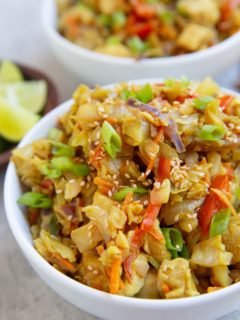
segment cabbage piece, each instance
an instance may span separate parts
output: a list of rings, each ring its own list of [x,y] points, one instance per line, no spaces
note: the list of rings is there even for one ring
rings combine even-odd
[[[204,240],[200,242],[193,246],[193,250],[191,258],[191,262],[204,267],[213,267],[221,265],[230,265],[233,256],[232,253],[226,251],[225,248],[224,244],[222,244],[222,238],[219,234],[219,236],[214,237],[207,240]]]
[[[102,240],[102,236],[98,228],[93,222],[89,222],[89,223],[81,227],[76,229],[71,232],[71,237],[74,243],[77,247],[80,253],[82,253],[95,248],[100,240]]]
[[[101,253],[100,260],[103,265],[109,267],[111,267],[115,259],[116,260],[117,258],[121,258],[122,254],[122,252],[118,247],[114,245],[110,245],[108,248]]]
[[[144,242],[144,251],[159,262],[161,262],[165,260],[169,260],[171,259],[171,255],[167,248],[166,247],[166,242],[164,236],[163,238],[159,240],[154,237],[149,233],[145,233]],[[159,227],[159,222],[157,219],[154,223],[153,228],[156,232],[162,234],[162,233]]]
[[[52,254],[56,253],[60,254],[63,258],[67,259],[71,262],[75,262],[76,261],[76,257],[74,251],[69,247],[65,245],[57,238],[51,236],[48,232],[43,229],[42,229],[40,233],[40,237],[35,240],[34,243],[38,252],[43,256],[48,259],[48,255],[52,253]]]
[[[232,279],[231,279],[229,270],[227,266],[223,265],[219,265],[219,266],[212,267],[211,272],[212,270],[211,283],[215,286],[220,287],[224,287],[228,286],[232,283]]]
[[[93,199],[93,204],[83,208],[83,212],[85,212],[86,216],[96,224],[105,241],[108,241],[111,237],[115,237],[118,229],[122,229],[124,226],[127,220],[126,214],[122,210],[118,208],[117,203],[100,193],[96,192]]]
[[[176,298],[196,296],[199,294],[194,283],[189,264],[188,260],[181,258],[177,258],[173,260],[165,260],[161,265],[158,272],[157,280],[157,284],[158,290],[160,294],[163,298],[171,299]]]
[[[147,122],[137,118],[126,120],[123,123],[122,127],[122,131],[125,136],[125,139],[128,144],[132,146],[137,146],[139,145],[146,140],[149,136],[150,131],[149,130],[149,125]]]
[[[82,253],[81,260],[79,268],[80,277],[81,281],[82,282],[88,286],[89,286],[96,289],[108,292],[109,290],[108,279],[104,267],[99,259],[99,257],[95,252],[91,251],[87,252]]]
[[[227,231],[223,234],[222,239],[227,251],[231,252],[233,256],[232,260],[232,264],[236,264],[236,263],[240,262],[240,214],[236,215],[238,216],[231,216],[229,224]]]
[[[149,269],[148,260],[145,254],[139,254],[132,264],[132,281],[130,282],[127,280],[124,281],[124,285],[123,289],[118,293],[121,295],[131,297],[135,296],[142,288],[144,285],[144,281]]]
[[[157,272],[154,270],[152,270],[150,269],[147,274],[144,280],[144,284],[142,288],[137,295],[138,298],[151,299],[159,299],[159,293],[157,289]]]

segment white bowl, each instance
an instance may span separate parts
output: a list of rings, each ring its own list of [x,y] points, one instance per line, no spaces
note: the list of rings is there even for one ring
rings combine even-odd
[[[237,62],[240,58],[240,32],[234,35],[221,43],[200,52],[193,53],[175,57],[170,57],[147,59],[138,61],[131,58],[123,58],[100,54],[80,47],[62,37],[56,29],[57,21],[57,16],[55,0],[45,0],[42,12],[42,19],[46,36],[53,51],[58,58],[65,66],[78,75],[80,79],[92,84],[105,84],[125,80],[156,77],[161,77],[180,76],[184,75],[192,79],[200,79],[206,75],[215,76]]]
[[[240,283],[234,284],[224,289],[208,294],[201,295],[197,297],[186,298],[171,300],[157,300],[130,298],[109,294],[86,286],[66,276],[54,268],[45,260],[41,256],[34,248],[28,224],[25,218],[23,210],[17,204],[17,200],[20,196],[22,192],[21,184],[16,172],[14,164],[10,163],[7,169],[4,187],[4,200],[6,213],[10,227],[18,244],[24,255],[33,268],[43,281],[56,292],[65,299],[77,307],[86,311],[102,319],[111,320],[144,320],[148,319],[155,320],[177,320],[197,320],[212,320],[235,311],[239,308],[240,290]],[[62,115],[69,110],[73,100],[69,100],[42,118],[37,124],[24,138],[18,146],[21,147],[31,143],[36,140],[46,136],[50,128],[56,125],[57,119]],[[136,83],[147,83],[159,82],[159,79],[144,80],[134,81]]]

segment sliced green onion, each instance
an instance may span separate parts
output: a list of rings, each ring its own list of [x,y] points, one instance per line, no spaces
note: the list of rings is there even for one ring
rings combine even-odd
[[[193,100],[194,106],[196,109],[201,110],[205,110],[206,106],[212,101],[214,100],[213,98],[209,96],[204,96],[206,97],[202,97],[196,98]]]
[[[41,166],[41,172],[46,176],[51,179],[55,179],[60,177],[62,174],[62,173],[59,169],[55,168],[49,163],[46,163]]]
[[[113,199],[119,201],[120,201],[124,200],[128,193],[131,192],[138,194],[145,194],[149,191],[147,189],[140,187],[135,188],[129,187],[127,187],[117,192],[113,195]]]
[[[85,164],[74,164],[73,169],[72,167],[72,172],[77,176],[88,176],[88,175],[90,172],[89,166]]]
[[[240,188],[237,188],[236,191],[236,196],[239,201],[240,199]]]
[[[18,199],[17,203],[21,205],[24,205],[31,208],[44,208],[46,209],[52,207],[52,203],[53,203],[52,199],[50,198],[46,195],[40,193],[34,192],[26,192]]]
[[[87,164],[77,164],[73,162],[73,160],[65,156],[61,156],[63,157],[55,157],[51,159],[51,163],[54,168],[62,172],[67,171],[69,171],[78,176],[86,176],[89,174],[90,170]]]
[[[59,234],[60,226],[59,228],[59,223],[55,215],[51,215],[53,216],[51,217],[48,225],[48,230],[52,235],[57,236]]]
[[[136,94],[137,99],[144,103],[147,103],[153,99],[153,93],[152,88],[150,84],[146,84],[142,89],[141,87],[141,90],[137,92],[137,96]]]
[[[175,259],[179,257],[179,255],[177,251],[173,250],[169,250],[171,254],[172,259]]]
[[[200,131],[199,137],[203,140],[210,141],[217,141],[221,139],[224,135],[225,133],[225,129],[220,125],[203,125],[203,126]]]
[[[125,25],[126,21],[126,15],[121,11],[116,11],[118,12],[114,12],[112,16],[112,23],[114,27],[119,28],[123,27]]]
[[[172,24],[174,21],[175,16],[173,12],[169,10],[167,10],[160,12],[159,15],[160,20],[165,24]]]
[[[111,36],[106,39],[106,43],[110,45],[113,45],[121,43],[121,39],[119,37],[115,36]]]
[[[164,85],[168,87],[172,87],[176,85],[178,83],[179,83],[183,86],[185,87],[189,86],[190,82],[190,81],[186,76],[182,76],[182,77],[179,78],[181,79],[177,79],[171,78],[167,79],[164,81]]]
[[[135,98],[136,98],[136,93],[127,89],[123,89],[120,95],[121,99],[127,101],[130,97]]]
[[[62,156],[60,157],[55,157],[51,159],[51,163],[53,166],[55,168],[63,172],[66,171],[71,171],[74,165],[73,161],[68,157],[66,156]]]
[[[182,250],[179,254],[179,256],[185,259],[189,260],[190,256],[189,250],[186,244],[183,244]]]
[[[103,14],[99,15],[97,19],[100,25],[102,25],[102,26],[107,28],[110,27],[111,27],[112,21],[110,16],[108,15]]]
[[[53,146],[52,153],[57,156],[62,156],[73,157],[75,153],[74,149],[70,146],[57,141],[52,140],[51,143]]]
[[[173,228],[161,228],[163,234],[166,242],[166,246],[168,250],[173,251],[181,252],[183,247],[184,242],[183,239],[181,232],[177,229]]]
[[[222,235],[226,231],[228,227],[231,214],[231,210],[228,208],[229,209],[224,209],[216,213],[213,217],[211,223],[209,234],[210,237],[214,237],[218,235]]]
[[[148,47],[148,45],[143,41],[142,41],[140,37],[136,36],[132,37],[127,41],[127,44],[129,48],[133,53],[134,54],[139,54],[144,52]]]
[[[111,158],[115,159],[117,154],[117,153],[121,151],[122,143],[121,137],[119,135],[111,125],[106,121],[104,121],[101,130],[101,139],[103,143],[103,146],[105,150],[110,156]]]

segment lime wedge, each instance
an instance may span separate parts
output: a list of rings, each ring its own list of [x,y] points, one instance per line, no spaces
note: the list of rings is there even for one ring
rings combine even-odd
[[[25,81],[24,80],[23,76],[19,68],[13,63],[10,61],[6,60],[2,62],[0,66],[0,82],[8,83],[13,82]]]
[[[25,109],[34,113],[40,113],[46,103],[47,95],[47,84],[43,79],[38,81],[32,81],[18,82],[11,84],[0,84],[0,96],[1,96],[8,100],[11,104],[15,104],[24,108]]]
[[[34,114],[18,106],[10,104],[8,101],[1,97],[0,98],[0,135],[6,139],[13,142],[17,142],[21,140],[26,133],[33,127],[38,120],[39,120],[40,116]]]

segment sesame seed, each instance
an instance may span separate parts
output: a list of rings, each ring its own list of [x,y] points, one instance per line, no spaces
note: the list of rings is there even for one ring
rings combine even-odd
[[[91,149],[89,153],[91,154],[89,155],[94,155],[96,153],[92,150]]]
[[[97,141],[94,143],[96,147],[98,145],[100,144],[100,141]]]
[[[87,179],[87,181],[90,182],[91,180],[91,178],[88,174]]]
[[[76,180],[72,179],[68,182],[71,184],[75,182],[75,181]]]
[[[150,168],[149,170],[147,170],[145,174],[146,174],[147,177],[151,172]]]
[[[130,175],[126,173],[125,176],[126,178],[130,178]]]
[[[93,226],[94,225],[89,225],[87,228],[87,230],[91,230]]]
[[[89,183],[86,185],[86,189],[89,189],[90,188],[90,184]]]
[[[146,206],[147,206],[149,202],[147,201],[149,200],[146,200],[142,203]]]
[[[192,230],[192,225],[191,224],[187,224],[188,227],[191,232]]]
[[[87,268],[90,272],[91,270],[92,272],[93,268],[92,266],[88,266]]]
[[[101,160],[103,158],[101,157],[97,157],[96,160]]]
[[[126,160],[126,164],[128,167],[130,163],[129,160]]]
[[[135,184],[130,185],[134,188],[137,188],[137,185]]]
[[[174,221],[177,222],[179,219],[179,215],[177,215],[174,217]]]
[[[160,189],[161,185],[161,183],[160,182],[156,182],[155,181],[154,186],[156,189]]]
[[[98,111],[102,113],[103,111],[104,113],[104,108],[103,107],[99,107],[98,110]]]
[[[85,181],[81,181],[80,184],[80,186],[84,186],[85,185]]]
[[[57,192],[55,193],[59,194],[63,192],[63,190],[60,189],[55,191]]]
[[[102,117],[105,119],[109,117],[107,114],[103,114]]]
[[[90,231],[88,232],[88,236],[90,239],[92,235]]]
[[[114,174],[113,177],[114,180],[117,179],[117,174]]]
[[[68,221],[72,220],[73,216],[71,215],[70,214],[67,218]]]
[[[112,191],[108,191],[108,196],[111,197],[112,197]]]
[[[93,123],[95,126],[99,126],[99,122],[98,121],[94,121]]]
[[[98,270],[94,270],[93,273],[95,275],[97,275],[99,273]]]

